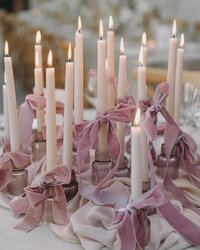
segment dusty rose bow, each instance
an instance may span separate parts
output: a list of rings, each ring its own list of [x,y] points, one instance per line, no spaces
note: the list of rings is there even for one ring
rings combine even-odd
[[[35,117],[35,112],[36,110],[40,110],[45,108],[45,99],[43,95],[41,95],[31,94],[26,96],[25,101],[19,108],[19,113],[18,115],[20,127],[19,125],[20,139],[20,140],[22,151],[26,153],[30,153],[30,143],[32,131],[32,127],[33,121]]]
[[[3,153],[8,152],[12,151],[11,150],[10,145],[10,139],[7,137],[0,137],[0,143],[3,149]]]
[[[87,121],[77,125],[75,125],[74,130],[75,142],[76,140],[78,154],[77,155],[78,166],[81,168],[86,157],[90,150],[94,145],[97,139],[99,131],[103,123],[104,124],[108,124],[108,138],[107,136],[108,146],[109,150],[112,156],[116,158],[119,153],[119,144],[118,139],[116,135],[114,126],[113,122],[118,121],[128,123],[133,119],[136,109],[134,104],[130,104],[120,103],[115,107],[103,113],[97,115],[95,121]]]
[[[38,110],[44,109],[46,106],[46,100],[42,93],[42,95],[32,94],[30,94],[26,96],[25,101],[19,108],[19,113],[18,118],[19,116],[19,121],[20,127],[19,125],[20,133],[20,140],[22,151],[26,153],[30,153],[30,145],[31,141],[32,127],[33,121],[35,117],[35,111]],[[61,114],[65,113],[64,112],[64,104],[61,102],[56,102],[56,113]]]
[[[45,202],[49,196],[48,195],[49,188],[53,189],[55,195],[51,198],[53,199],[52,204],[53,217],[56,224],[61,225],[67,225],[67,215],[66,198],[63,189],[61,185],[69,183],[71,176],[71,172],[67,167],[62,165],[63,166],[58,166],[46,174],[41,178],[41,182],[39,186],[34,187],[28,186],[25,190],[26,197],[19,200],[13,201],[11,204],[11,208],[14,214],[18,215],[24,212],[27,212],[22,222],[19,223],[15,228],[19,230],[27,232],[35,228],[41,222],[45,207]]]
[[[157,115],[159,111],[163,116],[170,124],[174,125],[176,124],[173,119],[162,105],[169,93],[169,84],[165,82],[164,82],[160,84],[159,84],[156,89],[153,100],[153,104],[150,100],[140,100],[139,103],[140,108],[142,114],[146,113],[145,119],[142,125],[144,129],[144,130],[148,136],[152,141],[156,139],[157,133]]]
[[[144,249],[145,245],[145,234],[144,213],[145,209],[149,207],[157,208],[165,203],[164,192],[160,185],[156,185],[149,191],[135,200],[130,199],[128,204],[126,208],[122,211],[118,210],[115,215],[114,222],[118,224],[117,228],[121,243],[121,250],[135,250],[137,246],[140,250]]]
[[[17,153],[11,152],[7,152],[3,154],[3,155],[0,159],[0,191],[4,189],[11,180],[13,170],[21,169],[25,169],[26,167],[30,165],[31,161],[30,160],[30,156],[26,154],[18,152]]]

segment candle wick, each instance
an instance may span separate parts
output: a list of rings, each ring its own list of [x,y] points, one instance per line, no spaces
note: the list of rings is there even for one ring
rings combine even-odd
[[[78,33],[81,33],[81,31],[82,30],[78,29]]]
[[[139,67],[142,67],[143,65],[140,61],[138,64]]]
[[[103,38],[104,37],[100,36],[100,40],[103,40]]]
[[[172,38],[176,38],[176,37],[175,33],[172,37]]]

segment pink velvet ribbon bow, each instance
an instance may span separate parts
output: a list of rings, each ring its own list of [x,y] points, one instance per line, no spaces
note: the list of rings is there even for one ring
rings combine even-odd
[[[8,184],[11,180],[12,178],[12,174],[13,170],[25,169],[26,167],[30,165],[31,162],[30,157],[29,155],[23,153],[17,152],[18,153],[12,152],[5,152],[0,159],[0,191],[2,191]]]
[[[89,152],[94,146],[97,140],[99,131],[103,124],[107,124],[108,128],[108,134],[107,139],[108,145],[108,149],[110,153],[113,158],[117,159],[117,164],[97,187],[98,188],[93,188],[92,192],[92,187],[88,187],[83,185],[81,181],[81,176],[79,182],[79,191],[81,195],[90,200],[94,200],[92,201],[99,204],[103,203],[99,200],[100,194],[100,190],[103,184],[111,178],[112,178],[118,166],[118,158],[120,150],[119,142],[116,134],[115,129],[114,123],[117,121],[127,123],[131,122],[133,120],[136,110],[135,103],[131,97],[127,97],[126,99],[115,107],[101,114],[97,115],[95,120],[91,121],[84,122],[80,124],[75,125],[74,130],[74,134],[77,147],[77,161],[80,174],[81,172],[81,168]]]
[[[10,143],[10,139],[7,137],[0,137],[0,143],[2,147],[3,151],[3,153],[8,152],[12,151],[11,150]]]
[[[52,208],[53,218],[56,224],[61,225],[66,225],[68,219],[67,215],[66,198],[63,190],[62,185],[70,182],[71,174],[70,170],[66,166],[60,165],[55,168],[47,173],[41,178],[41,182],[39,186],[34,187],[28,186],[25,190],[26,197],[16,200],[12,201],[10,205],[14,215],[19,215],[25,212],[26,214],[22,222],[19,223],[15,228],[22,231],[26,232],[30,231],[39,225],[42,220],[45,210],[45,202],[49,197],[48,193],[49,189],[53,189],[54,193],[52,197]]]
[[[125,209],[121,210],[117,210],[114,220],[114,224],[118,224],[117,229],[120,239],[121,243],[121,250],[130,250],[141,249],[141,250],[145,248],[145,221],[144,223],[145,210],[151,207],[156,208],[162,205],[166,202],[164,197],[164,193],[162,188],[158,184],[149,191],[135,200],[130,199]]]
[[[22,151],[26,153],[30,153],[30,147],[33,121],[36,115],[35,116],[35,111],[38,110],[44,109],[46,106],[46,100],[42,93],[42,95],[32,94],[30,94],[26,96],[25,101],[19,108],[19,115],[18,113],[20,127],[19,125],[21,147]],[[65,113],[64,112],[64,107],[63,103],[60,102],[56,102],[56,113],[61,114]]]

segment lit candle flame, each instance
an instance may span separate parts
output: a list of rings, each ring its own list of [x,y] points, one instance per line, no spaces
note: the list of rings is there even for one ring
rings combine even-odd
[[[184,38],[184,34],[181,34],[180,45],[181,48],[183,48],[185,43]]]
[[[50,66],[51,68],[52,64],[53,57],[51,49],[48,54],[47,64],[49,68]]]
[[[144,62],[143,61],[144,57],[143,59],[143,46],[140,47],[139,57],[139,61],[138,62],[139,66],[143,66]]]
[[[4,50],[5,56],[8,56],[9,54],[9,48],[7,40],[6,39]]]
[[[41,32],[38,30],[36,34],[36,44],[40,44],[41,42]]]
[[[134,126],[138,126],[140,121],[140,109],[138,108],[136,112],[134,122]]]
[[[147,33],[143,32],[142,37],[142,45],[145,46],[147,45],[147,39],[146,34]]]
[[[39,66],[39,56],[37,51],[36,50],[35,61],[35,67],[38,68]]]
[[[68,50],[68,61],[70,62],[72,58],[72,54],[71,43],[69,43]]]
[[[172,36],[173,38],[176,37],[176,20],[174,20],[172,30]]]
[[[113,19],[111,15],[109,18],[109,29],[113,29]]]
[[[82,28],[82,23],[80,15],[78,18],[78,32],[80,32]]]
[[[102,41],[103,38],[103,24],[101,19],[100,21],[99,32],[99,36]]]
[[[120,47],[120,51],[121,55],[124,55],[124,43],[123,38],[121,38]]]

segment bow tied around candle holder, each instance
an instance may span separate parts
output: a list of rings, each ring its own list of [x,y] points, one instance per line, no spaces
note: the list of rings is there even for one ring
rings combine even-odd
[[[126,207],[127,208],[116,210],[113,224],[117,224],[117,229],[121,243],[121,250],[131,250],[140,249],[144,249],[147,244],[149,240],[147,236],[149,236],[149,231],[150,229],[146,222],[147,218],[147,208],[156,208],[166,203],[164,196],[164,191],[161,186],[157,185],[152,188],[152,189],[141,196],[134,200],[130,198],[129,202]]]
[[[10,150],[11,152],[10,141],[9,137],[0,137],[0,143],[2,147],[3,151],[3,153],[10,152]]]
[[[66,198],[62,186],[64,184],[69,184],[71,177],[71,172],[67,166],[59,165],[49,172],[42,176],[40,182],[38,186],[30,186],[25,188],[25,192],[26,196],[11,202],[11,208],[14,214],[18,216],[23,213],[26,213],[22,221],[15,228],[19,230],[27,232],[33,229],[38,226],[40,222],[44,221],[46,223],[54,223],[60,225],[66,225],[68,220],[66,202]]]
[[[10,183],[12,183],[12,178],[13,172],[23,170],[30,165],[31,161],[30,160],[30,156],[26,154],[18,152],[7,152],[3,154],[0,159],[0,191],[4,190],[8,185]],[[27,186],[28,185],[28,181],[26,181]]]

